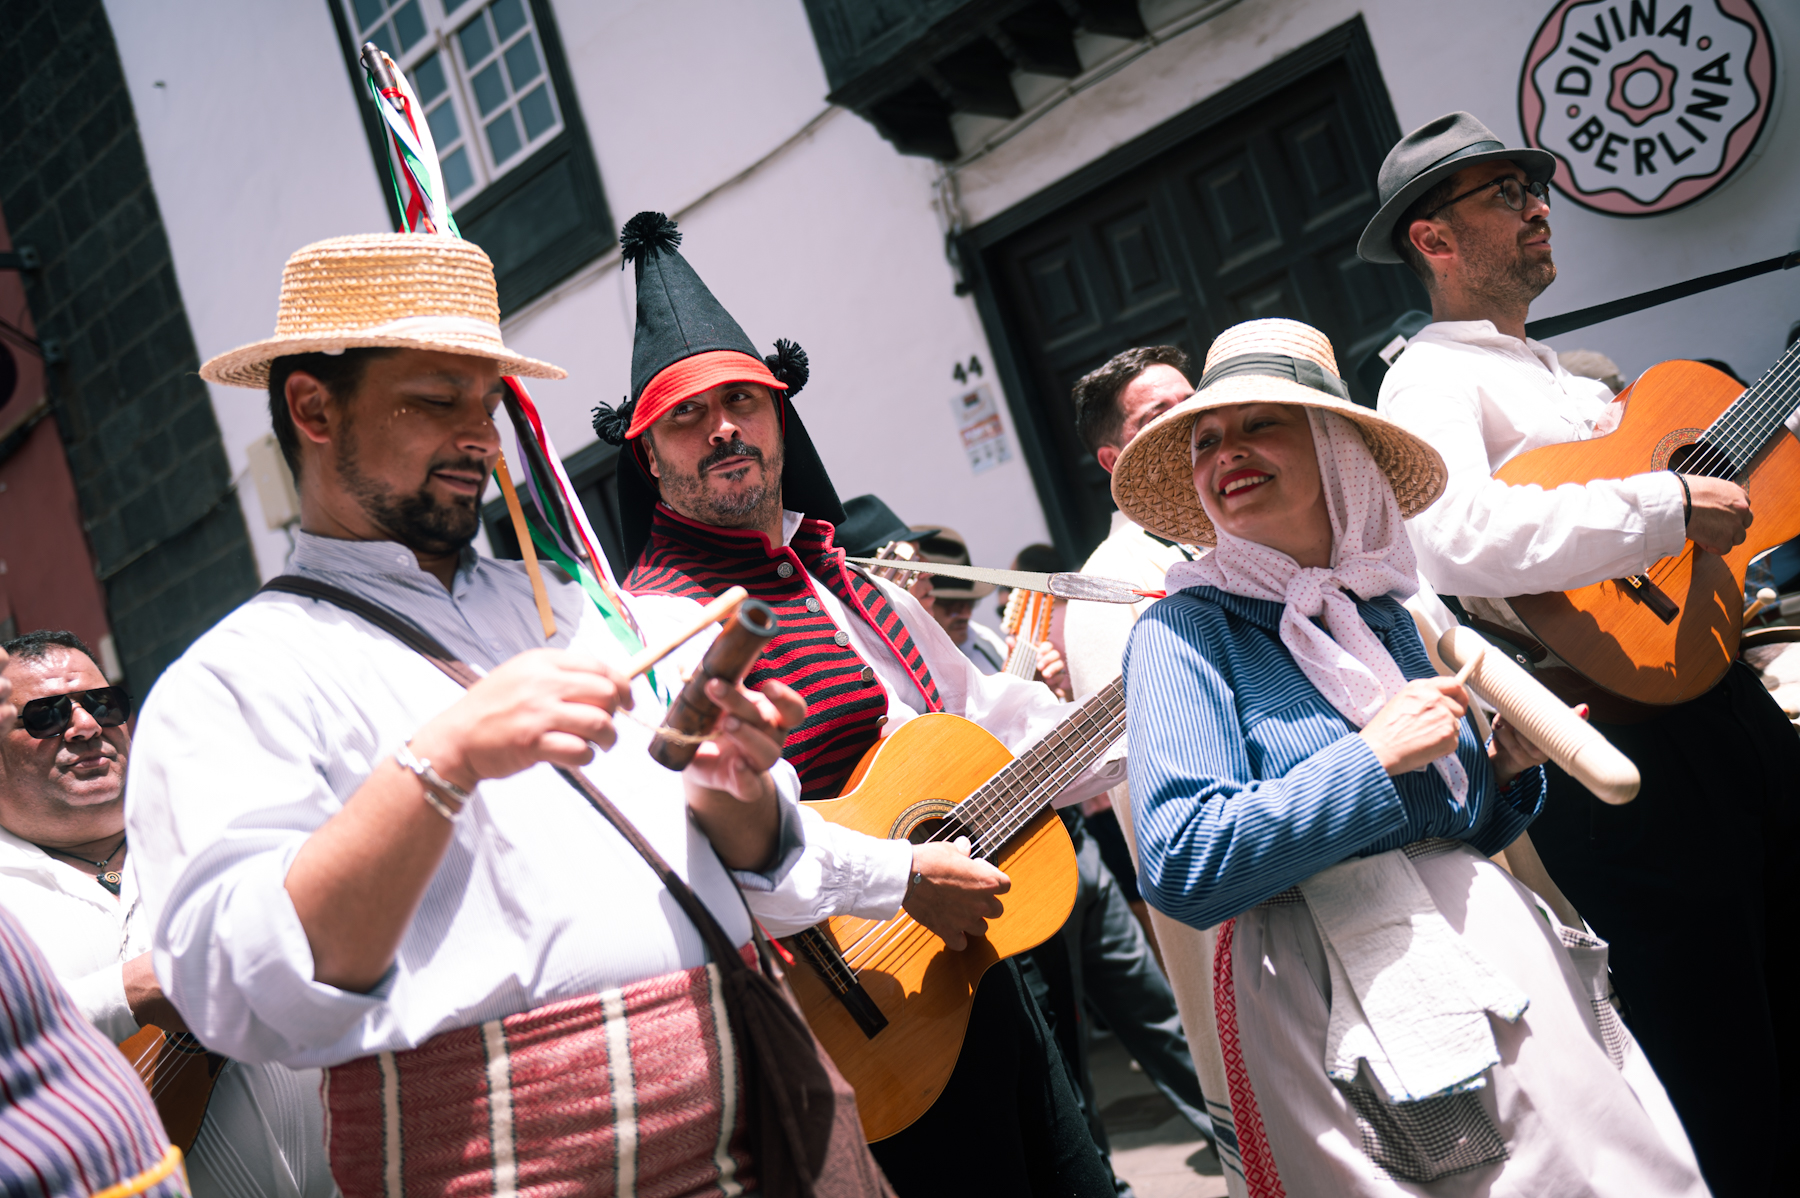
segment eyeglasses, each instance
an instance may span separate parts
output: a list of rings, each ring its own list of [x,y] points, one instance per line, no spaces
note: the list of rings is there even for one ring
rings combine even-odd
[[[29,735],[43,740],[61,734],[72,724],[74,703],[78,702],[101,727],[115,727],[124,724],[130,718],[132,707],[131,697],[125,687],[112,686],[80,692],[73,692],[30,700],[19,709],[19,723]]]
[[[1528,194],[1541,200],[1547,208],[1551,204],[1548,184],[1541,182],[1522,183],[1516,176],[1506,176],[1488,182],[1461,194],[1431,210],[1420,219],[1429,219],[1438,213],[1459,202],[1496,186],[1508,208],[1516,213],[1522,211],[1525,205],[1525,198]]]

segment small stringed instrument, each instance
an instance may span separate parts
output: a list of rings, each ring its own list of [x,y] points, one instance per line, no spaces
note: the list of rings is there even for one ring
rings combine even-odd
[[[185,1033],[173,1033],[147,1024],[118,1046],[146,1085],[171,1143],[187,1155],[198,1135],[219,1074],[227,1062],[225,1057],[207,1051],[195,1037]]]
[[[962,951],[954,951],[904,912],[886,922],[841,916],[784,940],[811,968],[795,968],[789,976],[803,1013],[855,1091],[866,1137],[875,1142],[903,1130],[928,1110],[944,1088],[960,1053],[976,986],[991,965],[1045,941],[1060,929],[1072,909],[1077,887],[1076,862],[1068,833],[1049,807],[1050,800],[1124,733],[1124,682],[1120,678],[1087,699],[1065,721],[1015,760],[999,741],[970,721],[942,713],[914,718],[870,751],[842,797],[807,804],[829,820],[874,836],[923,842],[969,836],[974,856],[988,859],[1011,878],[1003,913]]]
[[[1553,487],[1661,470],[1732,480],[1747,489],[1755,518],[1746,542],[1723,557],[1701,551],[1690,541],[1678,555],[1661,560],[1644,573],[1568,591],[1513,597],[1507,601],[1534,636],[1581,674],[1605,690],[1646,705],[1673,705],[1699,696],[1716,684],[1736,656],[1743,621],[1745,572],[1752,556],[1800,535],[1800,445],[1783,425],[1800,405],[1800,346],[1798,342],[1755,385],[1743,390],[1727,374],[1693,361],[1671,361],[1651,368],[1617,400],[1626,406],[1619,427],[1607,436],[1543,447],[1517,455],[1494,475],[1508,484]]]
[[[1015,639],[1004,667],[1005,673],[1030,680],[1036,676],[1039,657],[1038,645],[1048,638],[1056,599],[1054,595],[1016,587],[1011,593],[1002,617],[1003,630]]]

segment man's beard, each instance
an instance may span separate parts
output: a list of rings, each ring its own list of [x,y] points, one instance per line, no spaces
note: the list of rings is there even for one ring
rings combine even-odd
[[[781,503],[780,481],[784,465],[784,449],[778,444],[772,452],[773,461],[768,460],[763,452],[735,435],[730,442],[716,447],[697,466],[692,475],[666,474],[658,480],[663,500],[683,515],[701,522],[721,527],[757,527],[765,524],[772,508],[778,510]],[[717,494],[708,485],[710,468],[731,457],[744,457],[761,466],[762,481],[735,494]],[[753,465],[746,463],[718,477],[728,482],[744,478]]]
[[[1540,219],[1515,236],[1511,246],[1493,253],[1487,244],[1465,242],[1470,276],[1470,290],[1503,307],[1527,306],[1553,282],[1557,273],[1554,262],[1546,256],[1538,261],[1528,261],[1523,243],[1527,239],[1549,234],[1548,222]]]
[[[358,443],[353,424],[345,424],[335,464],[344,483],[373,524],[409,550],[429,556],[456,554],[472,542],[479,527],[478,496],[453,496],[449,503],[441,502],[429,489],[430,473],[440,469],[464,470],[484,478],[487,466],[477,458],[466,457],[434,461],[426,468],[426,478],[414,493],[395,492],[362,472],[358,460]]]

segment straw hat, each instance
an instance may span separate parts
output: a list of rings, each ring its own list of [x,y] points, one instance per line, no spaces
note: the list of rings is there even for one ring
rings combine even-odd
[[[216,357],[202,367],[199,374],[210,382],[253,388],[267,387],[270,361],[278,357],[313,352],[338,353],[349,348],[380,347],[420,349],[482,357],[499,362],[505,374],[535,378],[564,378],[563,369],[509,351],[503,344],[492,263],[478,245],[455,237],[411,234],[368,234],[333,238],[303,247],[290,257],[284,270],[275,335]]]
[[[1429,506],[1444,490],[1447,474],[1441,455],[1426,442],[1349,399],[1327,337],[1310,326],[1290,320],[1264,318],[1227,328],[1211,345],[1198,391],[1144,428],[1122,451],[1112,473],[1112,493],[1117,506],[1127,517],[1154,534],[1179,542],[1213,545],[1217,537],[1193,483],[1191,434],[1197,415],[1213,408],[1253,403],[1275,403],[1314,407],[1334,413],[1357,425],[1375,461],[1389,479],[1406,518]]]

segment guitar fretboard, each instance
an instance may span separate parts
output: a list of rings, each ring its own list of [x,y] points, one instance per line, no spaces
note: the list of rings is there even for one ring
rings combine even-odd
[[[1068,718],[966,798],[951,814],[971,835],[974,856],[992,857],[1078,774],[1125,732],[1125,683],[1121,676],[1082,702]]]
[[[1800,405],[1800,342],[1796,342],[1762,377],[1729,406],[1702,435],[1702,445],[1680,467],[1684,473],[1732,479],[1741,483],[1755,461]]]

